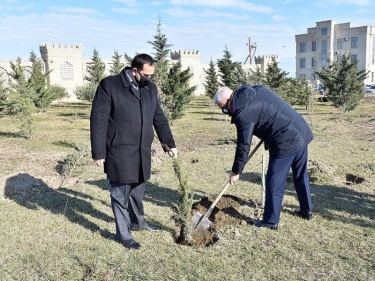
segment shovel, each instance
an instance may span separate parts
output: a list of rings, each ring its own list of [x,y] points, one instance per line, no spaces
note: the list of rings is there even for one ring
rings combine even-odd
[[[208,218],[216,205],[226,191],[230,185],[230,181],[228,181],[214,201],[204,215],[200,214],[199,212],[195,212],[195,213],[192,218],[192,230],[197,232],[199,233],[203,233],[207,230],[208,230],[212,223]],[[251,158],[252,157],[263,142],[264,141],[260,141],[248,156],[245,162],[245,165]]]

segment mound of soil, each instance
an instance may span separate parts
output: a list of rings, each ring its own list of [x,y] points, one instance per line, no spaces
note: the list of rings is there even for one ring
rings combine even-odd
[[[208,218],[212,223],[208,229],[203,234],[194,230],[191,234],[192,238],[194,241],[193,246],[202,247],[211,245],[218,241],[217,231],[231,225],[246,225],[248,220],[253,219],[261,219],[262,209],[260,205],[253,201],[246,201],[235,196],[229,195],[224,195],[219,201]],[[203,197],[200,201],[193,204],[192,209],[192,214],[198,212],[203,216],[216,198],[214,197]],[[177,243],[181,242],[181,237],[177,237],[176,240]]]

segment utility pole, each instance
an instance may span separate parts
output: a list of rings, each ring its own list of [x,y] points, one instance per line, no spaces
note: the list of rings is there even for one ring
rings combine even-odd
[[[255,42],[252,45],[251,43],[251,39],[249,36],[247,45],[249,49],[249,54],[246,59],[244,63],[245,65],[248,59],[249,59],[250,66],[252,64],[252,60],[255,54],[255,53],[257,46]],[[254,49],[254,51],[252,54],[252,49]]]

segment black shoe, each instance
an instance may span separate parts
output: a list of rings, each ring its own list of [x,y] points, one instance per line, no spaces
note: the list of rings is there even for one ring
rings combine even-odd
[[[128,240],[123,240],[121,241],[124,246],[129,249],[137,249],[141,248],[141,245],[133,239],[126,239]]]
[[[257,227],[266,227],[273,230],[277,230],[278,228],[278,224],[275,224],[263,221],[264,220],[257,221],[259,220],[250,220],[247,222],[251,225],[253,225]]]
[[[145,227],[139,228],[139,226],[137,225],[133,225],[132,223],[131,227],[131,231],[139,231],[143,230],[152,231],[158,231],[161,230],[157,227],[146,224],[148,225]]]
[[[312,218],[312,212],[306,211],[304,211],[299,208],[295,209],[294,213],[298,216],[303,218],[307,220],[311,220]]]

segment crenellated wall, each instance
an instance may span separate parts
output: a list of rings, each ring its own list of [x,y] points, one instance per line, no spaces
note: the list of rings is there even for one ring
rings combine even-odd
[[[50,72],[48,83],[50,85],[59,85],[65,87],[68,91],[70,95],[69,101],[78,101],[73,91],[77,86],[81,86],[85,84],[84,78],[86,74],[87,65],[91,62],[91,58],[82,58],[83,48],[82,44],[56,44],[44,43],[39,46],[41,57],[44,63],[45,70]],[[208,70],[209,64],[200,63],[200,54],[199,50],[177,50],[170,52],[170,63],[173,64],[180,61],[183,70],[189,68],[193,75],[190,84],[197,86],[194,95],[201,95],[205,94],[204,83],[205,85],[206,74],[204,70]],[[262,72],[275,57],[278,62],[278,56],[270,55],[264,55],[254,57],[255,64],[249,65],[243,65],[244,70],[254,69],[259,66]],[[10,70],[9,61],[0,61],[0,75],[3,79],[10,78],[7,74]],[[106,74],[108,74],[112,63],[112,58],[107,59],[100,59],[106,64]],[[30,61],[25,61],[21,63],[26,66],[30,65]]]

